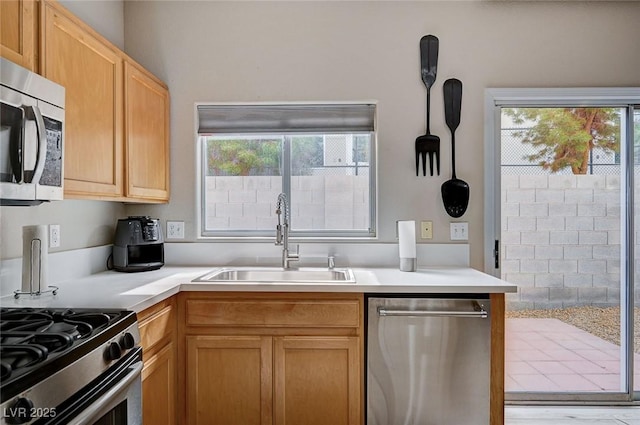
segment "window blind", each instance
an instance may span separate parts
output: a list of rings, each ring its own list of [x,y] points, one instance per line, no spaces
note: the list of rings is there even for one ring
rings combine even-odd
[[[311,104],[261,105],[250,104],[246,105],[197,105],[199,134],[275,133],[319,133],[370,132],[374,131],[375,119],[375,104]]]

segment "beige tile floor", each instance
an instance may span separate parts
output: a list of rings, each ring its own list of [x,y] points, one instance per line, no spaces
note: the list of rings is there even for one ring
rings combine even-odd
[[[518,406],[507,406],[505,409],[505,425],[640,425],[640,406],[626,407],[568,407],[550,406],[540,407]]]

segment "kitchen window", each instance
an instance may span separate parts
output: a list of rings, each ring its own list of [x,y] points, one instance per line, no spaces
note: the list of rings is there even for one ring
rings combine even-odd
[[[196,106],[198,120],[199,186],[199,220],[201,237],[274,237],[277,222],[276,205],[278,195],[285,192],[290,206],[290,232],[293,237],[328,238],[369,238],[375,236],[376,208],[375,105],[370,103],[302,104],[266,104],[200,104]]]

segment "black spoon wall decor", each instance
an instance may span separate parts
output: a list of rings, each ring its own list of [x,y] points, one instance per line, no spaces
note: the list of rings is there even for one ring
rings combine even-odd
[[[462,90],[462,83],[459,79],[451,79],[445,80],[443,88],[444,94],[445,116],[446,123],[451,132],[452,179],[442,183],[441,190],[445,211],[452,217],[457,218],[462,216],[466,211],[469,199],[469,185],[464,181],[457,178],[455,168],[455,132],[460,122]]]

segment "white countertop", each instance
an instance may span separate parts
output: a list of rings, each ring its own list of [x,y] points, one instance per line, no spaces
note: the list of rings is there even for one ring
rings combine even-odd
[[[443,293],[459,294],[466,293],[503,293],[516,292],[517,286],[471,268],[459,267],[444,267],[422,268],[414,272],[404,272],[391,268],[352,268],[355,276],[356,283],[309,283],[193,282],[191,281],[217,267],[170,267],[166,266],[158,270],[136,273],[121,273],[113,271],[102,272],[86,277],[53,284],[60,286],[57,295],[45,294],[38,296],[23,295],[17,300],[10,294],[4,294],[0,299],[0,307],[88,308],[121,308],[139,312],[181,291],[229,291],[252,292],[332,292],[426,294]]]

